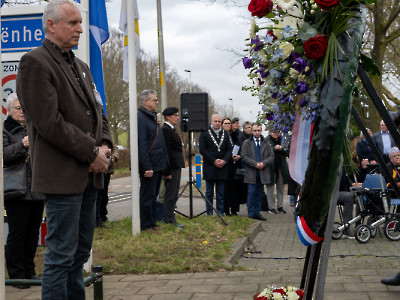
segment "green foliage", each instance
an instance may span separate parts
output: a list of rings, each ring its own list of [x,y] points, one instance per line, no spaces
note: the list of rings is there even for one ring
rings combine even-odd
[[[360,54],[360,63],[364,70],[370,74],[376,76],[382,76],[382,74],[379,68],[375,63],[373,59],[361,53]]]

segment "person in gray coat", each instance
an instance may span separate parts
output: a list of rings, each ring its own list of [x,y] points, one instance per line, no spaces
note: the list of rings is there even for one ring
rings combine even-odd
[[[269,169],[270,165],[274,160],[274,155],[273,150],[268,141],[263,138],[261,134],[262,130],[261,126],[253,122],[251,132],[253,136],[252,138],[245,140],[242,146],[242,160],[247,168],[245,168],[244,183],[248,184],[247,204],[248,210],[248,217],[254,219],[265,221],[267,220],[260,214],[263,192],[263,185],[270,183],[270,171]]]

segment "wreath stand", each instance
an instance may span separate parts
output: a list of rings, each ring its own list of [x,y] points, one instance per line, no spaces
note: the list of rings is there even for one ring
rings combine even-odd
[[[351,112],[367,140],[379,163],[383,168],[383,173],[395,187],[396,194],[400,196],[400,192],[386,167],[382,158],[352,104],[352,95],[356,72],[358,75],[391,134],[396,144],[400,149],[400,135],[395,124],[383,104],[364,69],[358,65],[362,37],[366,20],[366,11],[364,6],[360,6],[360,15],[352,19],[353,26],[348,30],[348,34],[343,34],[337,38],[344,52],[338,52],[338,62],[340,70],[335,67],[332,73],[332,77],[327,79],[321,90],[322,107],[321,113],[316,122],[310,150],[309,161],[300,195],[299,214],[305,218],[311,226],[315,225],[318,229],[317,234],[324,237],[323,241],[308,247],[305,260],[300,288],[304,288],[305,292],[303,299],[309,300],[313,299],[322,300],[324,292],[333,227],[339,189],[340,177],[343,161],[342,152],[343,142],[346,138],[346,133]],[[396,116],[400,116],[399,111]]]

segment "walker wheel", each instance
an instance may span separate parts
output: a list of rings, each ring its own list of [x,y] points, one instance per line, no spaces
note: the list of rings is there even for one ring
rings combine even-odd
[[[357,226],[355,230],[355,236],[356,240],[360,243],[366,243],[370,240],[371,236],[371,232],[370,228],[367,225],[361,224]]]
[[[398,227],[399,225],[399,220],[397,219],[390,219],[385,222],[385,229],[384,233],[387,238],[392,241],[396,241],[400,240],[400,228]]]
[[[338,229],[342,224],[338,222],[334,222],[333,228],[332,237],[333,240],[337,240],[341,238],[343,235],[343,231],[341,231]]]

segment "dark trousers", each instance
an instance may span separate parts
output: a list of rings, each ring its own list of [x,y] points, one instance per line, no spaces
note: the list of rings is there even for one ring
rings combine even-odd
[[[174,212],[179,192],[181,177],[181,168],[177,169],[172,169],[171,172],[171,180],[165,180],[165,184],[164,205],[163,204],[164,211],[164,222],[168,223],[172,223],[176,222]]]
[[[144,175],[140,173],[140,210],[141,226],[141,230],[145,230],[150,229],[156,226],[156,198],[158,194],[158,191],[160,184],[162,172],[154,172],[152,177],[144,177]]]
[[[225,184],[224,193],[224,211],[226,215],[236,214],[239,212],[239,208],[240,204],[239,203],[242,191],[241,190],[241,183],[236,180],[235,179],[235,175],[236,169],[233,163],[228,163],[228,179]]]
[[[351,192],[344,191],[340,191],[338,195],[338,197],[337,204],[343,206],[343,220],[344,224],[348,223],[353,217],[353,208],[355,197],[355,195]]]
[[[221,180],[206,180],[206,193],[205,195],[208,202],[206,202],[206,209],[207,215],[212,215],[213,213],[213,208],[212,210],[213,203],[214,187],[215,185],[216,201],[216,209],[219,214],[223,216],[224,214],[224,195],[225,181]]]
[[[252,218],[253,217],[260,215],[261,206],[262,202],[263,190],[264,185],[262,184],[259,176],[257,176],[256,179],[256,184],[248,184],[248,196],[247,201],[248,213],[248,217]]]
[[[39,228],[42,220],[44,204],[44,201],[26,200],[10,200],[5,202],[5,207],[7,212],[9,231],[5,248],[5,254],[8,273],[11,279],[22,279],[29,278],[35,275],[35,268],[34,259],[38,243]]]

